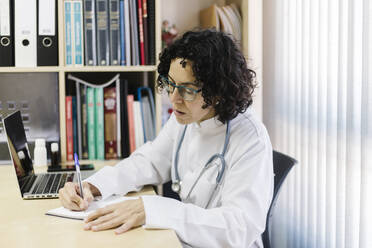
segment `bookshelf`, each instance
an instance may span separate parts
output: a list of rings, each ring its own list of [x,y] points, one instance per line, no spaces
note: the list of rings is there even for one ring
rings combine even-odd
[[[64,0],[57,0],[58,16],[57,15],[58,22],[58,46],[59,52],[58,56],[59,66],[33,67],[22,68],[18,67],[0,67],[0,73],[56,73],[58,76],[59,104],[59,117],[60,147],[61,163],[67,163],[66,158],[66,117],[65,113],[66,79],[67,73],[74,72],[84,73],[97,72],[107,73],[110,72],[121,72],[119,73],[133,72],[137,73],[136,75],[147,72],[149,72],[146,76],[150,76],[149,81],[155,81],[156,75],[156,65],[134,66],[81,66],[77,67],[69,66],[65,66],[64,56],[65,52],[65,48],[64,43],[65,39],[64,32]],[[161,14],[160,1],[156,0],[155,3],[155,60],[157,64],[159,54],[161,50]],[[157,131],[159,131],[161,126],[161,96],[155,94],[156,118]],[[99,163],[99,161],[82,160],[87,163],[91,162]],[[109,163],[116,163],[114,161]]]

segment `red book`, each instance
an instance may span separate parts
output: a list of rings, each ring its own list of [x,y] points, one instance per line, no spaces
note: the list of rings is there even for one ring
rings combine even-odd
[[[145,63],[146,65],[150,64],[149,61],[149,55],[148,57],[149,52],[148,35],[148,22],[147,5],[147,0],[142,0],[143,18],[143,27],[144,45],[144,51]]]
[[[127,98],[127,106],[128,120],[129,138],[130,153],[134,152],[136,148],[135,141],[135,134],[134,117],[133,106],[134,100],[134,96],[132,95],[128,95]]]
[[[116,117],[117,119],[116,106],[117,102],[116,101],[116,90],[115,86],[110,88],[104,88],[104,118],[105,140],[105,159],[117,159],[117,122]]]
[[[139,29],[140,47],[140,55],[141,65],[145,65],[145,54],[144,39],[143,22],[142,2],[142,0],[138,0],[138,23]]]
[[[65,100],[66,106],[66,147],[67,159],[68,161],[72,161],[73,159],[73,125],[72,100],[72,96],[66,96]]]

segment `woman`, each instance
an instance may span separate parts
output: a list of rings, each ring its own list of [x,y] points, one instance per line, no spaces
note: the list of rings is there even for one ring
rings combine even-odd
[[[244,57],[238,47],[228,35],[214,30],[200,30],[186,33],[161,53],[158,68],[159,75],[156,87],[158,91],[168,93],[174,112],[155,140],[147,143],[138,149],[128,158],[123,160],[114,167],[105,167],[83,182],[84,199],[80,198],[77,184],[68,183],[60,191],[60,198],[63,206],[70,209],[79,210],[86,209],[95,196],[107,197],[113,194],[125,194],[130,191],[138,191],[145,184],[160,184],[173,180],[172,188],[179,193],[182,202],[169,198],[158,196],[144,196],[138,199],[115,204],[92,213],[86,220],[85,230],[97,231],[116,227],[115,233],[121,233],[143,224],[145,228],[173,228],[185,246],[206,247],[262,247],[261,234],[265,228],[265,222],[273,191],[272,148],[266,129],[259,121],[255,119],[250,108],[254,86],[254,72],[248,69]]]

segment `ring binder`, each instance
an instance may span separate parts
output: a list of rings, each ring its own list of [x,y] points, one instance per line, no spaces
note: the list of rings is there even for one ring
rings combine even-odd
[[[13,39],[14,41],[13,28],[13,15],[12,0],[0,0],[0,55],[1,53],[0,60],[0,66],[14,66],[14,44]]]
[[[58,38],[57,31],[58,27],[57,22],[57,11],[56,0],[38,0],[38,4],[37,9],[38,13],[37,18],[38,31],[37,40],[37,66],[58,66]]]

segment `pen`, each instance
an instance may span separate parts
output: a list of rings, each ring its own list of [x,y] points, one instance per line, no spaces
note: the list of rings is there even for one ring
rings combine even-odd
[[[80,167],[78,157],[78,156],[75,152],[74,157],[76,173],[77,178],[80,190],[80,195],[82,199],[84,199],[82,185],[81,175],[80,171]]]

